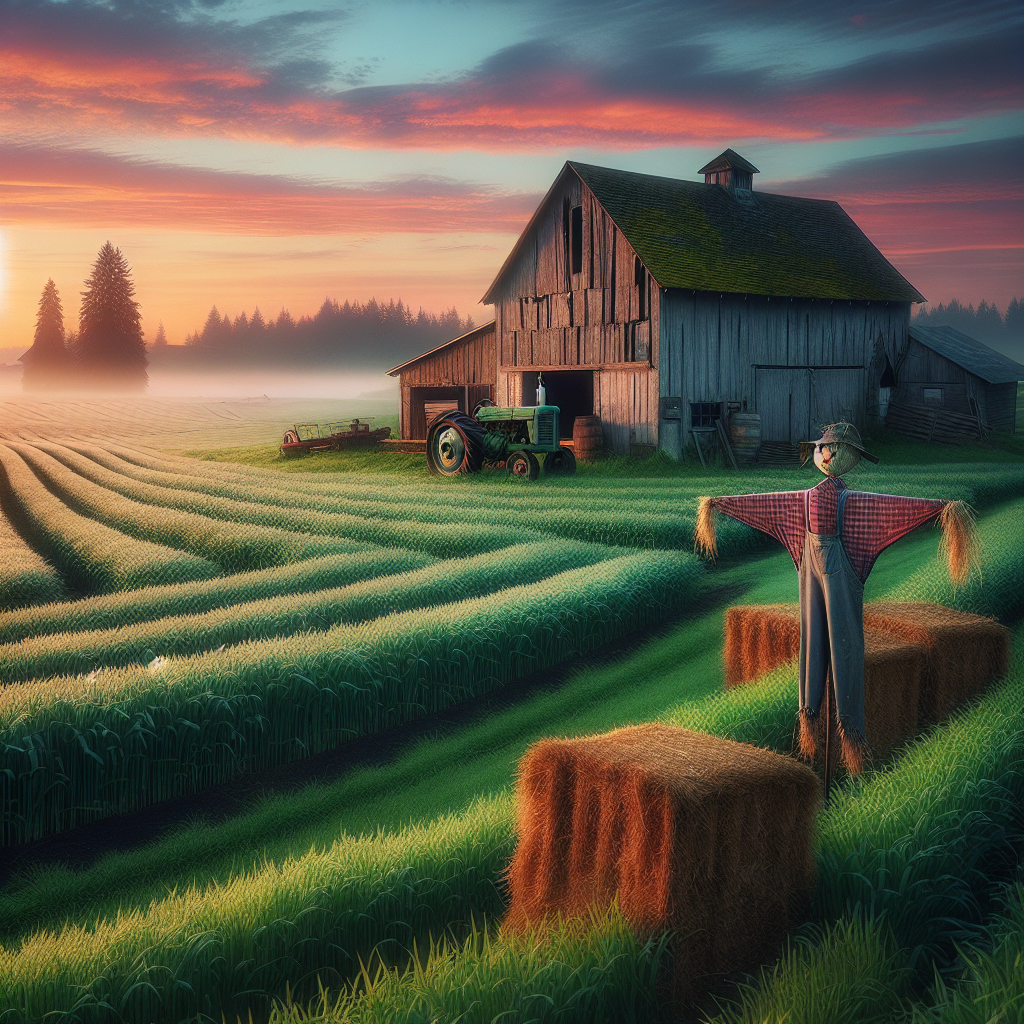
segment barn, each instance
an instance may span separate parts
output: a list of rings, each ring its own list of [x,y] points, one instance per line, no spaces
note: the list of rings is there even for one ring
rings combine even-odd
[[[704,182],[647,175],[570,161],[566,162],[481,301],[495,306],[493,398],[498,405],[531,404],[539,373],[543,375],[548,402],[562,408],[562,431],[570,433],[575,415],[599,415],[609,447],[622,454],[641,454],[660,449],[677,459],[692,437],[737,414],[758,423],[762,440],[786,447],[812,436],[821,423],[845,417],[863,427],[880,421],[879,390],[906,357],[911,303],[925,300],[881,254],[837,203],[760,192],[751,187],[757,168],[730,149],[699,170]]]
[[[1010,432],[1015,430],[1017,383],[1024,378],[1024,366],[978,341],[950,327],[919,326],[911,322],[906,357],[899,369],[887,411],[886,424],[900,433],[921,439],[955,442],[983,436],[986,429]]]
[[[483,399],[493,399],[497,364],[494,321],[490,321],[388,371],[389,375],[399,377],[401,391],[400,414],[400,435],[402,439],[425,439],[427,423],[439,412],[454,407],[471,414],[475,405]]]

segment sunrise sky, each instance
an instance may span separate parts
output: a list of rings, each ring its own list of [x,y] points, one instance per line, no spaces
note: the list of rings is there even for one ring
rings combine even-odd
[[[162,320],[173,344],[202,324],[212,303],[231,317],[258,304],[265,315],[314,313],[324,299],[400,298],[434,312],[451,305],[481,321],[491,314],[477,302],[566,158],[698,181],[697,169],[729,145],[760,167],[755,189],[838,200],[888,258],[931,301],[1006,302],[1024,292],[1024,8],[1018,0],[891,1],[813,0],[382,0],[348,3],[284,0],[0,0],[0,347],[30,346],[38,299],[48,276],[58,284],[69,329],[77,323],[79,294],[99,247],[109,238],[131,263],[148,339]]]

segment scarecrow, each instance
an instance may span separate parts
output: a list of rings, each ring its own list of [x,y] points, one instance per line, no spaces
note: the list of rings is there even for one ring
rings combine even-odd
[[[800,641],[799,654],[799,747],[801,755],[812,760],[818,748],[819,714],[831,670],[843,761],[852,774],[860,772],[865,754],[863,585],[881,551],[930,519],[939,521],[948,550],[950,574],[955,582],[962,582],[977,559],[973,515],[962,501],[947,501],[854,491],[841,478],[865,458],[876,464],[879,460],[864,448],[855,425],[841,422],[824,426],[820,439],[801,443],[804,464],[813,451],[813,462],[826,478],[808,490],[700,498],[694,546],[708,557],[716,554],[714,513],[723,513],[777,538],[786,548],[797,566],[799,577]]]

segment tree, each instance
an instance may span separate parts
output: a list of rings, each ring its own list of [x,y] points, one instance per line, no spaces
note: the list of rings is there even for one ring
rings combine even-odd
[[[158,330],[153,343],[153,347],[162,347],[168,344],[163,323],[162,320],[159,324]]]
[[[125,257],[108,240],[100,250],[86,285],[80,312],[78,345],[83,376],[93,387],[102,390],[127,391],[143,391],[148,383],[146,351],[142,333],[139,305],[134,299],[134,286]]]
[[[67,349],[62,307],[57,289],[52,279],[48,279],[39,301],[33,346],[21,357],[24,366],[23,388],[29,390],[43,390],[68,385],[70,378],[70,357]]]

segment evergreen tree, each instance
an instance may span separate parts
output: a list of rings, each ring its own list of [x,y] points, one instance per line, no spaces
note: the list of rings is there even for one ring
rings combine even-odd
[[[67,350],[62,307],[58,292],[52,279],[48,279],[39,301],[33,346],[21,357],[24,366],[23,388],[29,390],[43,390],[56,387],[67,386],[70,381],[70,357]]]
[[[148,383],[146,368],[148,362],[142,333],[139,305],[134,299],[134,287],[125,257],[108,240],[100,250],[91,274],[87,281],[80,312],[78,345],[83,377],[97,389],[121,391],[143,391]]]
[[[159,324],[158,330],[153,343],[153,347],[162,347],[168,344],[163,323],[162,320]]]

